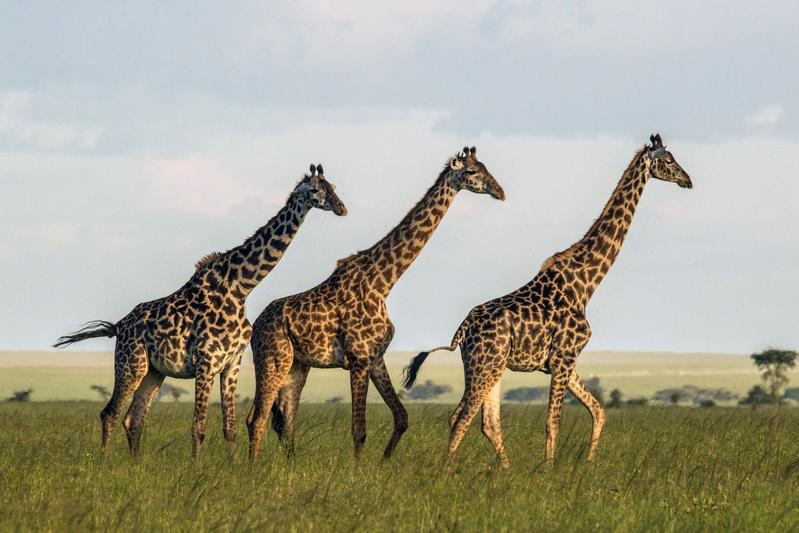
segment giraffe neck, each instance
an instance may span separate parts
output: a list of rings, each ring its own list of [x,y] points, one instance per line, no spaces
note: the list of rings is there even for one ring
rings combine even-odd
[[[293,239],[311,207],[299,194],[292,194],[278,213],[241,245],[226,252],[220,262],[220,266],[227,275],[233,295],[243,300],[276,265]]]
[[[364,251],[367,276],[365,277],[375,290],[387,296],[391,289],[416,258],[429,240],[453,201],[458,191],[449,181],[449,167],[447,167],[424,196],[388,234],[369,249]]]
[[[616,259],[626,236],[647,181],[648,174],[643,153],[638,153],[622,176],[601,214],[589,229],[583,238],[562,254],[570,257],[569,265],[574,265],[572,269],[576,280],[575,286],[578,297],[586,304]]]

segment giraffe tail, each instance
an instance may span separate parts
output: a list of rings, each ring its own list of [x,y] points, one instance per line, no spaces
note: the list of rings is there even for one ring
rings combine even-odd
[[[415,383],[421,367],[429,355],[433,352],[443,350],[450,351],[454,351],[462,341],[466,328],[467,321],[464,321],[458,329],[450,345],[439,346],[430,350],[421,352],[416,356],[412,358],[408,365],[403,368],[403,381],[402,385],[405,390],[410,390]]]
[[[86,323],[82,328],[72,334],[59,337],[53,347],[60,348],[68,346],[74,343],[82,341],[86,339],[101,337],[107,337],[111,338],[117,335],[117,331],[116,324],[106,321],[98,320]]]

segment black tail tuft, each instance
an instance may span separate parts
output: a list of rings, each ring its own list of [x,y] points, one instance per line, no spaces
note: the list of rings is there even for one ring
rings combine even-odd
[[[99,320],[86,323],[81,329],[72,334],[59,337],[53,347],[60,348],[68,346],[74,343],[82,341],[89,338],[106,337],[112,338],[117,335],[116,324],[106,321]]]
[[[422,352],[412,358],[409,364],[403,370],[403,381],[402,385],[405,390],[410,390],[413,386],[417,378],[417,376],[421,367],[430,353],[431,352]]]

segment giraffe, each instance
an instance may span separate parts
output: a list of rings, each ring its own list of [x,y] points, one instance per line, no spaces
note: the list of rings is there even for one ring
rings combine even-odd
[[[108,458],[112,431],[127,400],[134,396],[123,422],[131,452],[138,456],[142,429],[150,406],[166,376],[195,380],[195,402],[192,432],[193,456],[198,459],[204,438],[209,398],[215,377],[219,373],[224,437],[231,458],[235,450],[235,393],[242,354],[252,334],[252,328],[246,317],[245,300],[258,283],[274,268],[291,242],[310,209],[315,208],[331,211],[340,216],[346,215],[346,208],[334,191],[335,186],[324,178],[322,165],[311,165],[310,172],[301,179],[280,211],[241,245],[224,253],[214,252],[197,261],[195,273],[179,290],[164,298],[139,304],[116,324],[105,321],[92,321],[74,334],[60,337],[54,346],[63,347],[88,338],[116,336],[114,390],[109,402],[101,413],[103,455]]]
[[[563,398],[567,388],[592,413],[593,425],[587,460],[593,458],[605,419],[604,410],[574,370],[577,358],[589,340],[591,332],[585,313],[587,303],[617,257],[646,183],[651,178],[672,182],[684,188],[692,188],[691,179],[665,147],[659,134],[650,136],[651,143],[636,153],[599,217],[591,226],[585,236],[569,248],[548,258],[532,281],[513,292],[473,308],[457,330],[450,345],[423,352],[413,358],[405,370],[404,388],[408,389],[413,386],[421,366],[431,352],[439,350],[453,351],[460,345],[465,377],[465,394],[449,420],[450,434],[447,462],[451,468],[459,445],[472,419],[482,406],[482,431],[494,447],[502,467],[509,468],[500,425],[500,382],[504,368],[524,372],[541,371],[551,375],[551,381],[546,424],[545,464],[550,464],[553,460]]]
[[[291,456],[294,449],[294,422],[300,395],[310,368],[342,368],[350,372],[352,403],[352,434],[356,457],[360,454],[366,438],[365,411],[368,382],[370,378],[393,415],[393,432],[383,456],[389,458],[407,427],[407,414],[392,385],[383,357],[395,331],[386,308],[386,297],[402,274],[408,269],[430,238],[457,194],[462,189],[504,200],[504,191],[476,155],[476,150],[473,146],[450,158],[433,185],[424,196],[386,236],[371,247],[339,261],[334,271],[324,282],[305,292],[277,300],[269,304],[254,323],[252,345],[256,374],[256,395],[247,420],[250,439],[250,458],[256,461],[270,406],[275,414],[273,423]]]

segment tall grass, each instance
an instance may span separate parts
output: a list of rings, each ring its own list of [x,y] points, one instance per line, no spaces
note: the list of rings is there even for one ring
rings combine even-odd
[[[129,458],[123,429],[117,429],[111,460],[104,464],[99,454],[99,403],[0,404],[0,531],[111,529],[156,530],[386,530],[413,531],[438,529],[478,531],[545,530],[653,530],[657,531],[736,530],[796,530],[799,526],[799,410],[633,408],[610,411],[595,463],[583,463],[590,430],[590,418],[581,408],[566,408],[554,468],[542,468],[545,411],[542,407],[504,406],[503,428],[513,469],[500,471],[476,419],[462,447],[454,472],[447,475],[442,462],[447,440],[448,405],[410,406],[411,426],[392,461],[381,461],[382,449],[390,434],[391,420],[386,408],[369,405],[367,446],[361,461],[353,461],[348,405],[303,405],[300,410],[296,457],[288,461],[274,436],[266,438],[261,462],[253,467],[246,460],[246,431],[240,430],[238,456],[232,464],[226,457],[217,408],[213,410],[202,458],[197,465],[190,460],[191,405],[155,405],[146,429],[140,461]]]

